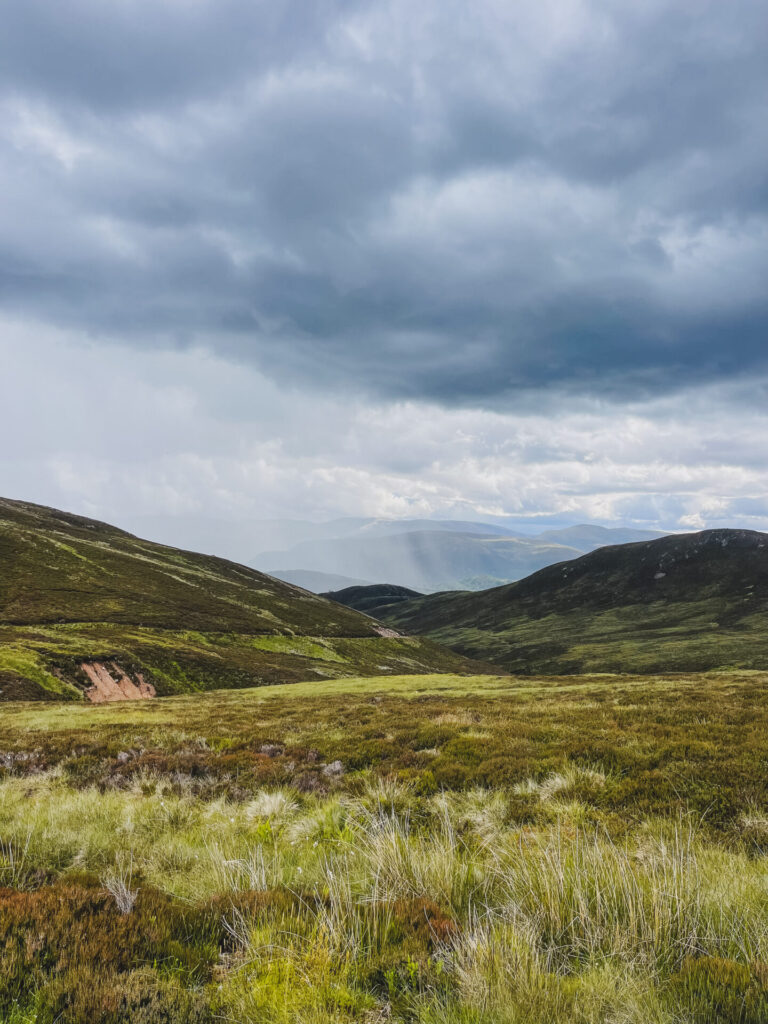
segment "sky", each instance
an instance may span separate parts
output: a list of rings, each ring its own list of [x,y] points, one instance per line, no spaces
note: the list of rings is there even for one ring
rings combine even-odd
[[[728,525],[768,530],[768,14],[762,0],[621,3],[608,0],[473,0],[42,0],[5,0],[0,57],[0,492],[131,526],[158,516],[174,521],[373,516],[584,522],[676,530]]]

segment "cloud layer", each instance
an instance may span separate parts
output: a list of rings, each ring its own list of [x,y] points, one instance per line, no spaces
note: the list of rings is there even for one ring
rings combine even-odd
[[[760,1],[616,4],[601,0],[543,0],[535,4],[447,0],[119,0],[9,0],[0,37],[0,338],[4,368],[0,425],[16,434],[3,462],[7,493],[67,503],[105,515],[197,509],[216,514],[540,514],[682,526],[722,520],[768,524],[763,378],[768,374],[768,189],[765,172],[768,19]]]
[[[611,404],[586,398],[563,409],[559,396],[540,395],[538,406],[515,412],[449,407],[426,402],[349,400],[307,389],[286,389],[262,375],[201,350],[149,353],[137,360],[133,348],[88,344],[56,332],[47,333],[5,322],[0,333],[0,360],[15,359],[16,374],[0,378],[0,430],[16,441],[3,447],[0,472],[7,493],[76,510],[141,531],[143,518],[161,513],[182,519],[332,518],[350,514],[402,517],[487,518],[503,515],[512,526],[520,520],[619,523],[675,529],[731,524],[763,529],[768,523],[768,470],[764,440],[768,433],[768,405],[765,386],[695,389],[646,402]]]
[[[340,383],[389,396],[489,402],[536,384],[598,393],[637,395],[765,367],[768,259],[765,116],[767,20],[761,2],[623,5],[556,0],[530,6],[483,0],[470,8],[454,0],[254,3],[250,0],[125,1],[12,2],[0,45],[3,95],[3,193],[15,197],[3,212],[2,296],[7,308],[146,346],[201,344],[288,378]]]

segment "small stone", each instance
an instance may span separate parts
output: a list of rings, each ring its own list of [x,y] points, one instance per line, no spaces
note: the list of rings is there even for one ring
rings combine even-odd
[[[323,781],[317,773],[311,773],[304,773],[297,778],[294,783],[296,789],[301,793],[323,793],[327,791]]]
[[[324,775],[331,777],[339,777],[344,774],[344,766],[340,760],[338,760],[326,765],[322,770]]]
[[[263,744],[260,748],[260,753],[268,757],[272,758],[280,756],[283,752],[284,748],[277,744]]]

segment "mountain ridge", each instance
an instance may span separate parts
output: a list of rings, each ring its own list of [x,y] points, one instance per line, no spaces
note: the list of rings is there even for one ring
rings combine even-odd
[[[690,534],[673,535],[650,541],[602,547],[579,558],[548,566],[520,581],[477,593],[456,591],[414,599],[382,613],[382,618],[401,630],[418,630],[462,653],[486,659],[512,672],[657,671],[695,671],[727,667],[768,668],[768,535],[756,531],[717,529]]]
[[[336,591],[327,592],[321,595],[346,607],[351,608],[377,618],[386,610],[407,601],[425,596],[417,592],[397,585],[381,584],[380,585],[352,586]]]

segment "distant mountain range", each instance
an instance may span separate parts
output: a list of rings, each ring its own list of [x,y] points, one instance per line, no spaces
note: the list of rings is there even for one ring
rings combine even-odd
[[[309,570],[286,570],[282,571],[272,571],[271,576],[314,593],[324,595],[328,592],[335,592],[350,588],[364,588],[375,585],[371,581],[357,579],[332,573],[326,573]]]
[[[126,516],[120,525],[131,533],[161,543],[222,556],[240,562],[255,563],[254,552],[288,549],[305,541],[321,543],[326,540],[353,537],[369,537],[426,530],[518,535],[502,525],[457,520],[391,519],[368,517],[345,517],[319,522],[295,519],[224,519],[189,515],[169,516],[144,516]]]
[[[445,593],[411,599],[379,610],[379,616],[397,629],[427,635],[468,656],[484,658],[515,674],[614,672],[683,672],[730,668],[768,669],[768,534],[742,530],[711,530],[693,534],[669,536],[646,542],[604,547],[574,560],[547,567],[518,582],[479,593]]]
[[[603,545],[652,539],[661,535],[647,531],[584,525],[545,531],[535,536],[528,536],[495,525],[455,521],[338,520],[335,529],[347,528],[350,532],[344,536],[305,539],[283,550],[265,551],[251,561],[261,570],[319,592],[333,591],[367,581],[397,585],[425,593],[449,590],[482,590],[499,584],[524,578],[542,567],[578,557]],[[333,576],[348,577],[343,583],[329,578]],[[319,579],[308,574],[320,574]]]

